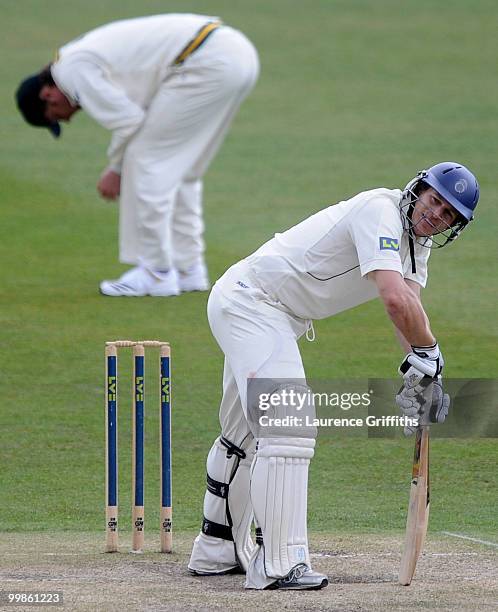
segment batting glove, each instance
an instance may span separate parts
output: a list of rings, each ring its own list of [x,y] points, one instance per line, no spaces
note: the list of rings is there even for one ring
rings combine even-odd
[[[398,370],[402,376],[406,387],[414,387],[418,385],[425,376],[435,380],[441,373],[444,366],[444,360],[440,351],[439,346],[436,342],[434,345],[427,347],[420,347],[412,346],[412,352],[406,355]]]
[[[448,415],[450,403],[450,398],[448,394],[444,393],[440,376],[436,381],[427,376],[425,376],[416,387],[408,387],[404,384],[396,396],[396,402],[399,407],[402,415],[417,420],[417,425],[408,425],[404,427],[404,432],[405,436],[409,436],[413,434],[419,425],[426,425],[429,423],[443,423]]]

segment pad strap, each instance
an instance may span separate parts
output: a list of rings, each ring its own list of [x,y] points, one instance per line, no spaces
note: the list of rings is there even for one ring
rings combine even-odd
[[[214,495],[224,499],[228,499],[229,488],[228,484],[217,481],[209,476],[207,473],[207,490]]]
[[[255,536],[256,544],[261,545],[264,543],[262,530],[260,527],[256,527],[255,530]]]
[[[226,438],[220,435],[220,442],[227,450],[226,457],[230,458],[234,455],[242,459],[246,458],[246,454],[244,450],[238,447]]]
[[[233,541],[231,527],[210,521],[204,517],[202,525],[202,532],[206,535],[229,541]]]

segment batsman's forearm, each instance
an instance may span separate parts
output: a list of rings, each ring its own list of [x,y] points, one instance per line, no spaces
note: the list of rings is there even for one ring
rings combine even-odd
[[[411,346],[399,329],[395,326],[395,333],[401,347],[405,354],[406,354],[412,351]]]
[[[419,299],[412,291],[408,290],[401,293],[385,296],[383,300],[387,313],[397,329],[404,339],[412,346],[430,346],[436,342],[435,338],[431,331],[428,318]]]

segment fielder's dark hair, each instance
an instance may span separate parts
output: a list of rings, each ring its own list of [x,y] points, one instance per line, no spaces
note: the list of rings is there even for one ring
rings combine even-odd
[[[39,72],[24,79],[20,84],[15,93],[15,97],[18,108],[26,121],[33,126],[48,128],[55,138],[60,136],[61,130],[59,122],[55,121],[50,121],[45,117],[46,107],[46,102],[40,99],[40,95],[41,89],[45,86],[56,86],[51,73],[51,64],[48,64]]]

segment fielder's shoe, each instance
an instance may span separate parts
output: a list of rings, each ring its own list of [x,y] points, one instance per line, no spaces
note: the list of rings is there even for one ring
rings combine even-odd
[[[324,575],[313,571],[305,564],[297,564],[285,577],[275,580],[277,581],[264,588],[267,590],[273,590],[277,589],[288,590],[318,590],[328,586],[328,578]]]
[[[119,279],[113,280],[104,280],[100,285],[100,290],[102,294],[115,297],[122,296],[138,297],[139,296],[160,296],[164,297],[169,296],[179,295],[180,291],[178,281],[178,274],[176,270],[172,269],[166,273],[161,273],[155,274],[143,267],[134,267],[123,274]]]
[[[192,266],[185,272],[179,271],[178,276],[180,290],[183,292],[200,291],[207,291],[210,287],[206,265],[203,263],[199,263]]]

